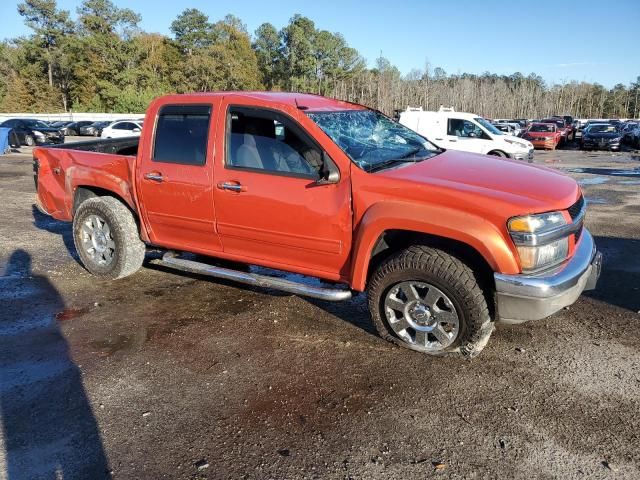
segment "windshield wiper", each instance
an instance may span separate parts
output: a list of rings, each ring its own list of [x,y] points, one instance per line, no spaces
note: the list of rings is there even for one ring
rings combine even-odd
[[[397,158],[389,160],[373,165],[366,170],[369,174],[370,173],[381,170],[396,164],[403,163],[416,163],[420,161],[424,159],[421,159]]]
[[[422,150],[423,147],[418,147],[411,150],[407,153],[398,158],[401,159],[406,159],[412,156],[413,156],[421,150]]]

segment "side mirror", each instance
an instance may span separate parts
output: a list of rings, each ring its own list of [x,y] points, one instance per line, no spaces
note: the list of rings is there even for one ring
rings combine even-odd
[[[136,132],[141,132],[141,129],[136,127],[137,128],[135,128],[131,131],[138,133]]]
[[[339,170],[327,153],[324,150],[322,153],[322,165],[320,173],[320,178],[313,183],[313,185],[324,185],[335,184],[339,182],[340,178],[340,174]]]

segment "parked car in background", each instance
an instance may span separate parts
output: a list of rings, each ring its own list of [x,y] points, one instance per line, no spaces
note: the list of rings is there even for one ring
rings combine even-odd
[[[64,143],[64,135],[59,129],[51,127],[39,120],[35,119],[9,119],[0,124],[0,127],[11,128],[17,137],[21,145],[34,146],[34,145],[55,144]]]
[[[622,139],[622,135],[615,124],[608,123],[594,124],[589,125],[587,129],[583,131],[583,135],[580,144],[580,148],[587,150],[596,149],[619,150]]]
[[[512,158],[522,160],[532,160],[534,152],[533,145],[527,141],[510,135],[506,135],[485,119],[473,113],[456,112],[453,108],[441,108],[436,112],[408,107],[400,116],[400,123],[428,138],[439,146],[449,149]]]
[[[513,119],[512,122],[514,122],[518,123],[521,127],[523,131],[528,127],[531,122],[527,119]]]
[[[556,125],[551,123],[532,123],[524,133],[522,138],[523,138],[531,142],[535,146],[533,147],[547,150],[554,150],[560,142],[562,137]]]
[[[65,127],[66,135],[73,136],[81,136],[81,128],[90,125],[95,122],[92,120],[90,121],[77,121],[71,123]]]
[[[639,123],[635,121],[627,121],[623,126],[620,131],[622,135],[622,142],[626,144],[633,145],[633,134],[634,130],[638,127]]]
[[[497,122],[493,121],[494,126],[503,132],[515,136],[519,136],[522,132],[522,128],[520,124],[516,122]]]
[[[123,120],[114,122],[103,129],[100,136],[103,138],[120,138],[125,137],[140,136],[142,130],[143,122],[142,120]]]
[[[506,124],[494,123],[495,128],[496,128],[502,132],[507,135],[516,136],[515,129],[512,125],[508,124]]]
[[[94,136],[99,137],[104,129],[113,122],[107,121],[98,121],[88,125],[80,127],[80,135],[85,136]]]
[[[540,120],[540,123],[550,123],[556,125],[557,128],[561,135],[561,143],[566,143],[569,141],[568,138],[570,134],[571,129],[567,127],[565,120],[562,118],[553,117]]]
[[[573,116],[567,115],[555,115],[551,118],[556,118],[563,119],[565,123],[565,127],[567,130],[567,141],[571,141],[575,140],[576,136],[576,129],[574,125],[574,120]]]
[[[638,123],[633,129],[630,133],[630,137],[628,141],[629,145],[630,145],[636,148],[640,148],[640,123]]]
[[[608,123],[615,126],[618,131],[620,131],[623,125],[623,123],[621,120],[617,119],[610,119],[609,118]]]
[[[74,122],[70,121],[57,121],[50,124],[50,126],[54,128],[58,128],[58,129],[62,130],[68,125]]]

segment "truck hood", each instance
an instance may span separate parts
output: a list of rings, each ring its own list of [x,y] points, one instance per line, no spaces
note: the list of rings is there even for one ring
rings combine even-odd
[[[569,208],[578,199],[580,192],[578,184],[571,178],[552,169],[503,158],[448,150],[432,158],[410,165],[388,170],[384,170],[378,173],[391,179],[401,180],[420,184],[426,187],[441,187],[471,194],[469,198],[490,197],[506,205],[524,209],[523,214]]]

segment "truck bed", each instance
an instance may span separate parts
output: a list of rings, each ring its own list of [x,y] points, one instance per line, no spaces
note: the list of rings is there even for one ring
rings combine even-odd
[[[57,149],[88,151],[100,153],[105,153],[129,156],[136,156],[140,139],[139,137],[125,137],[127,138],[107,139],[101,139],[68,143],[50,146],[46,148]]]
[[[139,137],[129,137],[117,139],[102,139],[51,146],[34,148],[34,178],[36,185],[38,208],[57,219],[68,221],[72,219],[75,193],[79,187],[96,191],[104,190],[112,192],[118,196],[132,209],[136,208],[133,195],[133,169],[138,149]]]

